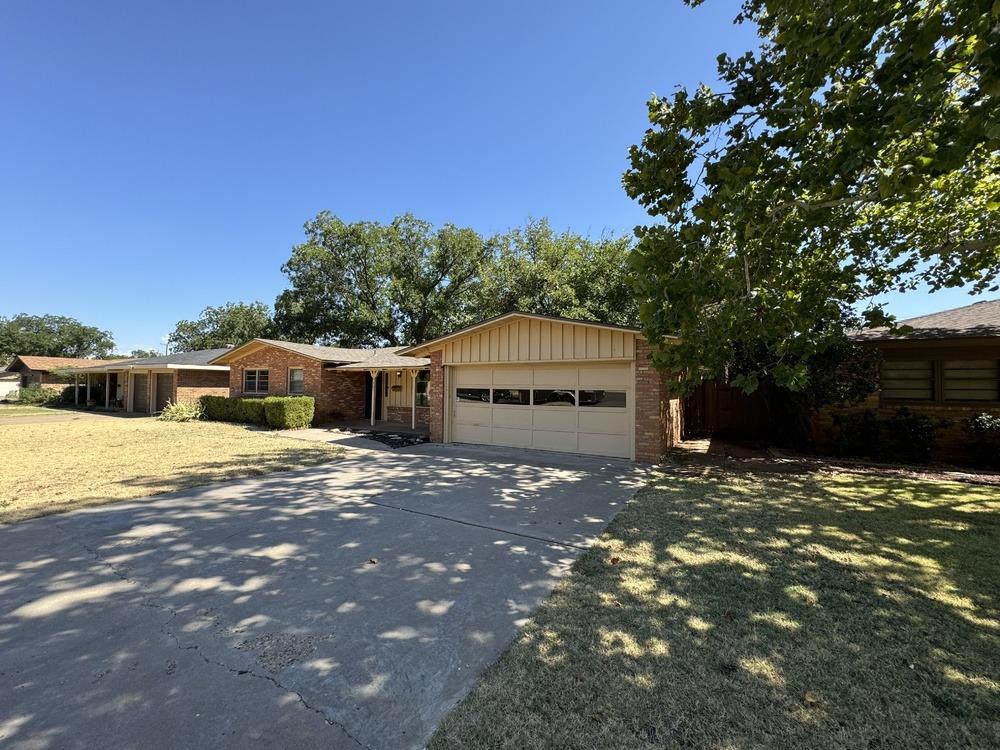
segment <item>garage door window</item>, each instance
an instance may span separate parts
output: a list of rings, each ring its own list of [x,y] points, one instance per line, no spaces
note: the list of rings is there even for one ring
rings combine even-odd
[[[493,404],[502,405],[530,405],[530,391],[527,389],[493,389],[493,396],[492,400]]]
[[[576,401],[575,390],[546,390],[533,390],[533,403],[537,406],[576,406]]]
[[[486,388],[456,388],[456,399],[460,401],[484,403],[489,403],[490,399],[490,389]]]
[[[622,391],[586,390],[579,391],[579,405],[582,407],[595,407],[622,408],[626,407],[626,392]]]

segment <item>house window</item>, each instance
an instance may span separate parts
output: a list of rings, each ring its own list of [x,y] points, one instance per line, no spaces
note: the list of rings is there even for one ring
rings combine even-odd
[[[244,370],[243,377],[243,394],[268,394],[268,370],[264,369],[253,369],[251,370]]]
[[[888,399],[915,400],[923,400],[930,401],[935,399],[934,382],[934,360],[911,360],[905,361],[888,360],[882,363],[881,376],[881,387],[883,396]]]
[[[998,361],[994,359],[985,360],[943,360],[942,367],[943,397],[945,401],[1000,401],[1000,372],[998,372]]]
[[[288,374],[288,393],[291,395],[300,395],[305,392],[304,383],[304,368],[290,368]]]
[[[429,394],[430,370],[422,370],[417,373],[415,384],[416,394],[416,406],[429,406]]]

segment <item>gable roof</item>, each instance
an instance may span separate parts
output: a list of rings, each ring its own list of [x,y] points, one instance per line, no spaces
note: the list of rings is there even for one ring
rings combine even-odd
[[[401,355],[397,353],[399,348],[377,350],[375,354],[369,358],[359,362],[341,365],[335,368],[341,370],[363,370],[379,368],[386,369],[396,368],[401,369],[420,369],[428,367],[431,363],[429,358]]]
[[[887,328],[876,328],[858,332],[852,338],[861,341],[904,341],[961,338],[985,338],[1000,337],[1000,299],[977,302],[969,305],[900,321],[898,326],[908,326],[914,330],[904,333],[893,333]]]
[[[427,353],[447,341],[454,338],[467,335],[481,329],[499,324],[507,320],[515,318],[532,319],[577,325],[595,328],[629,332],[641,336],[640,328],[603,323],[595,321],[532,313],[524,313],[515,311],[491,317],[479,322],[427,341],[408,347],[403,348],[397,353],[404,355],[408,354]]]
[[[68,368],[85,368],[115,362],[119,362],[124,360],[99,360],[91,358],[73,358],[25,355],[16,355],[13,361],[5,369],[12,372],[27,369],[46,372],[57,369]]]
[[[272,346],[299,354],[325,363],[350,364],[369,360],[380,353],[394,353],[403,347],[373,348],[345,348],[313,345],[279,340],[261,339],[254,339],[242,345],[224,351],[211,362],[215,364],[225,364],[263,346]]]
[[[85,369],[92,371],[101,371],[123,369],[140,369],[150,367],[173,369],[196,369],[200,368],[213,369],[220,369],[210,363],[220,355],[231,350],[224,348],[214,349],[180,352],[154,357],[118,360],[96,364]]]

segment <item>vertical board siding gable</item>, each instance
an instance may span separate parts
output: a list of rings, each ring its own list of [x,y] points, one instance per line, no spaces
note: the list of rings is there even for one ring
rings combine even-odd
[[[503,323],[483,331],[476,331],[443,344],[442,351],[444,364],[605,360],[629,360],[635,357],[635,336],[632,332],[591,327],[555,321],[531,319],[521,319]]]

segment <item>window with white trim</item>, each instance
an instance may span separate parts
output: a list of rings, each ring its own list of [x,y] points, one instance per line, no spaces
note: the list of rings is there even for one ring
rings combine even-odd
[[[416,406],[429,406],[429,394],[430,370],[420,370],[417,375],[414,386],[416,391]]]
[[[288,393],[291,395],[299,395],[304,394],[305,390],[304,383],[304,368],[294,367],[289,369],[288,374]]]
[[[243,371],[243,394],[255,395],[268,394],[268,389],[269,371],[266,369],[249,369]]]

